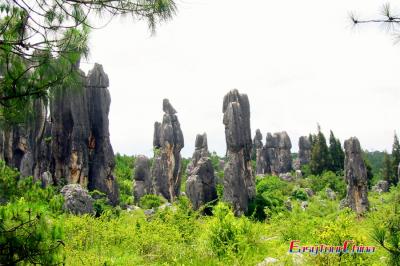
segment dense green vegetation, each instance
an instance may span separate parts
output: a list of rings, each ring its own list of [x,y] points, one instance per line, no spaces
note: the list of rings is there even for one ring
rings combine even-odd
[[[391,192],[380,195],[371,191],[370,195],[371,211],[359,218],[349,209],[339,209],[339,201],[344,198],[346,188],[342,176],[330,171],[324,172],[320,175],[309,175],[291,182],[284,181],[274,175],[257,179],[257,197],[251,204],[249,213],[242,217],[235,217],[230,207],[221,201],[213,207],[212,215],[203,215],[191,210],[187,197],[182,197],[170,207],[158,208],[164,203],[164,199],[154,196],[146,196],[141,200],[139,209],[125,209],[132,201],[132,178],[134,157],[117,155],[115,173],[121,187],[121,206],[113,208],[96,196],[96,215],[75,216],[62,211],[63,200],[55,187],[43,188],[29,178],[18,181],[18,173],[1,163],[0,170],[1,205],[0,210],[0,264],[11,260],[15,262],[51,264],[62,262],[70,265],[255,265],[270,256],[287,265],[338,265],[394,265],[398,260],[399,208],[400,188],[392,187]],[[376,252],[371,254],[309,255],[288,254],[290,240],[300,240],[303,245],[321,244],[342,245],[345,240],[351,240],[358,245],[378,246]],[[329,187],[338,194],[335,200],[328,199],[325,189]],[[215,153],[212,161],[220,172],[220,160]],[[157,209],[153,215],[146,215],[143,210],[150,208]],[[315,195],[311,197],[306,193],[306,187],[314,191]],[[303,201],[307,201],[308,208],[301,208]]]

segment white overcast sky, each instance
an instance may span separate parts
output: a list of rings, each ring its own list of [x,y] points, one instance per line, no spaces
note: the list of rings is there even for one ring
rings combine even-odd
[[[393,37],[379,25],[366,25],[353,28],[347,16],[352,10],[361,17],[372,17],[378,15],[384,1],[378,0],[281,0],[277,1],[259,0],[177,0],[178,14],[172,21],[159,27],[155,36],[151,36],[144,22],[134,22],[130,19],[116,19],[106,27],[92,32],[90,40],[91,53],[88,62],[81,64],[85,72],[96,62],[102,64],[109,77],[111,98],[110,125],[111,141],[115,152],[132,155],[141,154],[152,155],[153,123],[162,120],[162,99],[168,98],[177,111],[185,139],[185,146],[181,153],[186,157],[192,155],[196,133],[208,133],[209,150],[224,156],[226,147],[222,119],[222,97],[231,89],[235,88],[249,96],[251,111],[251,127],[253,136],[256,129],[260,128],[264,136],[266,132],[287,131],[292,141],[293,151],[297,151],[298,137],[316,131],[318,122],[328,138],[330,128],[342,142],[353,135],[358,137],[364,149],[391,151],[394,131],[400,132],[400,44],[396,45]]]

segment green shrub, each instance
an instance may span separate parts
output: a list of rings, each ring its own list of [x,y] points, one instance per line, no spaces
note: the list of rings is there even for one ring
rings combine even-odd
[[[384,249],[389,253],[389,264],[397,266],[400,265],[400,200],[400,187],[399,185],[391,188],[392,197],[390,200],[390,207],[386,213],[386,215],[378,217],[373,227],[372,236],[375,241]]]
[[[328,187],[335,191],[340,199],[344,198],[346,194],[346,185],[343,177],[341,176],[336,175],[335,173],[331,171],[327,171],[322,174],[323,175],[318,176],[312,175],[308,177],[310,181],[311,187],[312,190],[316,192],[323,191]]]
[[[295,188],[292,193],[291,196],[295,199],[301,200],[304,201],[308,200],[308,195],[303,188]]]
[[[208,241],[211,251],[219,257],[233,256],[234,257],[252,248],[256,248],[253,245],[256,237],[250,221],[245,217],[236,218],[233,213],[232,209],[227,204],[219,203],[214,208],[213,212],[214,216],[210,222],[208,236]]]
[[[144,209],[149,209],[156,208],[160,206],[165,203],[166,203],[166,200],[162,197],[157,195],[149,194],[144,196],[140,199],[139,206]]]
[[[94,191],[90,191],[89,193],[94,200],[93,205],[93,207],[95,211],[95,215],[96,217],[100,217],[103,213],[108,212],[112,212],[113,209],[106,194],[97,190],[92,190]]]
[[[16,197],[22,192],[17,190],[17,183],[19,175],[19,173],[7,166],[6,166],[5,162],[0,160],[0,205],[2,202],[4,203],[11,199],[11,197]]]
[[[220,200],[224,199],[223,198],[224,186],[221,184],[217,184],[216,187],[218,198]]]
[[[301,170],[303,177],[307,177],[311,175],[312,175],[311,169],[309,164],[306,164],[301,166]]]
[[[114,172],[119,187],[120,197],[120,202],[121,206],[129,205],[133,204],[133,175],[135,158],[133,156],[121,155],[118,152],[115,157],[116,166]]]
[[[269,177],[259,178],[256,181],[256,197],[249,202],[249,206],[248,210],[247,215],[257,220],[262,221],[271,218],[272,215],[280,212],[285,211],[284,205],[285,197],[284,193],[289,194],[289,190],[294,185],[288,185],[288,183],[275,176],[267,176]]]

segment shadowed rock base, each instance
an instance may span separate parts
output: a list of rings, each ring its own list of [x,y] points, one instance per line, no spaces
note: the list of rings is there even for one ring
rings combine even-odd
[[[207,136],[205,133],[202,135],[197,135],[196,140],[195,147],[195,151],[192,158],[189,169],[189,176],[186,185],[186,193],[192,203],[193,209],[197,210],[201,206],[209,202],[213,201],[217,199],[217,194],[214,173],[214,171],[211,160],[209,157],[207,142]]]

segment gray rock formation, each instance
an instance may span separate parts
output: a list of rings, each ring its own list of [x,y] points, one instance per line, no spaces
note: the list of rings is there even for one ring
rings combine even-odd
[[[70,184],[62,187],[61,193],[64,197],[64,202],[63,209],[68,212],[72,213],[76,215],[89,214],[94,214],[93,201],[92,197],[89,195],[88,191],[78,184]]]
[[[295,173],[295,178],[298,179],[302,178],[303,176],[302,172],[300,171],[302,170],[296,170]]]
[[[50,106],[51,112],[51,147],[55,165],[54,174],[54,178],[55,184],[79,184],[86,188],[89,181],[89,168],[88,164],[89,160],[89,152],[88,148],[90,123],[89,122],[87,99],[85,84],[84,73],[82,72],[82,78],[81,83],[74,88],[66,87],[60,88],[56,90]]]
[[[32,170],[34,166],[34,159],[32,153],[29,151],[27,151],[22,158],[22,159],[20,163],[19,169],[21,177],[33,176],[32,175]]]
[[[94,68],[90,71],[87,78],[80,81],[85,85],[74,88],[62,88],[56,91],[55,95],[51,104],[51,118],[52,122],[51,135],[51,145],[54,162],[54,180],[56,184],[65,183],[79,184],[92,190],[96,189],[102,192],[106,193],[111,203],[115,205],[118,201],[118,188],[114,177],[112,173],[115,165],[114,160],[114,155],[109,138],[109,132],[108,128],[109,124],[108,118],[110,103],[110,95],[108,89],[108,78],[101,65],[95,64]]]
[[[197,210],[201,206],[216,199],[217,199],[216,182],[215,183],[214,171],[211,160],[209,157],[207,142],[207,137],[206,133],[201,135],[197,135],[195,145],[195,150],[192,159],[191,164],[193,168],[187,180],[186,187],[186,193],[190,200],[194,209]]]
[[[253,148],[255,149],[256,157],[256,175],[263,175],[267,172],[268,164],[265,150],[263,144],[262,140],[263,138],[261,133],[259,129],[256,129],[256,134],[253,140]]]
[[[290,139],[287,133],[284,130],[283,132],[275,133],[272,135],[269,133],[267,133],[266,140],[265,149],[267,161],[268,161],[267,165],[267,172],[272,174],[277,175],[284,173],[290,172],[292,169],[291,146],[292,147]]]
[[[389,190],[389,183],[385,180],[381,180],[379,181],[378,181],[376,185],[372,187],[372,191],[378,192],[379,193],[388,192]]]
[[[135,160],[134,177],[135,182],[134,187],[134,197],[135,203],[139,203],[141,197],[148,194],[152,194],[153,192],[152,185],[152,181],[150,172],[151,164],[150,160],[145,156],[143,155],[138,155]]]
[[[51,144],[52,139],[51,132],[51,125],[47,118],[44,122],[43,130],[37,138],[37,141],[33,150],[34,156],[34,160],[33,175],[35,180],[41,180],[43,186],[52,185],[53,183],[54,163]]]
[[[164,114],[162,123],[156,122],[154,126],[154,133],[153,144],[155,151],[152,172],[152,176],[155,193],[161,195],[169,201],[174,201],[176,197],[180,195],[180,187],[181,183],[182,167],[180,151],[184,146],[184,140],[178,119],[176,115],[176,110],[173,108],[168,99],[163,99],[163,108]]]
[[[89,71],[86,82],[86,95],[90,127],[89,134],[87,139],[87,145],[89,153],[89,181],[88,186],[89,190],[98,190],[106,193],[110,201],[114,205],[118,204],[119,194],[118,186],[113,173],[115,167],[114,154],[110,141],[109,126],[109,122],[108,118],[111,101],[110,94],[108,88],[109,84],[108,77],[101,65],[95,64],[94,68]]]
[[[208,149],[207,137],[206,133],[202,133],[204,134],[199,134],[196,136],[195,145],[195,150],[193,154],[192,159],[188,165],[187,170],[188,176],[190,176],[192,172],[201,158],[206,157],[206,158],[210,156]]]
[[[20,170],[22,160],[24,156],[29,150],[28,143],[26,126],[14,125],[9,125],[4,128],[4,136],[3,157],[7,165],[14,168]]]
[[[299,139],[299,144],[298,142],[299,150],[298,154],[299,164],[300,168],[304,165],[308,164],[310,162],[311,158],[311,144],[308,137],[306,136],[301,136]]]
[[[367,173],[366,167],[363,160],[362,156],[362,152],[359,141],[355,136],[345,141],[344,145],[345,151],[345,162],[344,166],[345,180],[347,184],[347,191],[346,200],[349,207],[354,211],[359,214],[364,212],[368,210],[369,206],[368,198]]]
[[[289,182],[294,180],[294,179],[291,173],[289,172],[285,173],[279,174],[279,178],[283,180],[284,181],[285,181]]]
[[[28,114],[23,124],[6,125],[0,129],[0,158],[5,160],[8,166],[10,166],[19,170],[22,177],[33,176],[35,180],[41,180],[41,173],[51,170],[51,158],[50,153],[48,153],[46,158],[41,156],[44,152],[50,152],[49,146],[44,145],[45,141],[46,133],[50,135],[50,131],[45,129],[48,129],[47,112],[45,100],[40,98],[34,100],[30,103],[32,111]],[[45,164],[46,168],[41,170]]]
[[[307,194],[309,198],[313,196],[314,196],[315,193],[314,192],[311,188],[306,188],[304,189]]]
[[[293,207],[292,203],[290,199],[287,199],[284,203],[285,208],[289,211],[292,211]]]
[[[330,188],[326,188],[326,190],[325,190],[327,198],[331,200],[336,200],[336,193]]]
[[[224,112],[223,123],[225,126],[225,132],[227,151],[227,162],[224,171],[224,200],[232,204],[236,215],[240,215],[248,211],[248,201],[255,196],[255,180],[252,172],[251,157],[252,142],[250,124],[250,108],[248,98],[246,94],[239,94],[238,90],[232,90],[224,97],[223,106],[223,114]]]
[[[47,100],[38,98],[32,101],[32,113],[28,115],[23,126],[9,126],[0,130],[0,157],[5,159],[7,165],[19,169],[22,177],[31,175],[37,180],[41,180],[43,185],[53,184],[60,185],[72,183],[77,183],[92,190],[96,189],[107,194],[111,203],[116,204],[118,200],[118,189],[112,173],[114,168],[114,154],[109,140],[108,117],[110,102],[110,95],[107,88],[109,84],[107,75],[105,74],[101,65],[95,64],[94,68],[90,71],[87,77],[80,71],[81,77],[74,87],[64,87],[55,89],[50,101],[50,120],[47,111]]]
[[[301,208],[304,212],[308,207],[309,206],[308,201],[302,201],[301,204]]]

